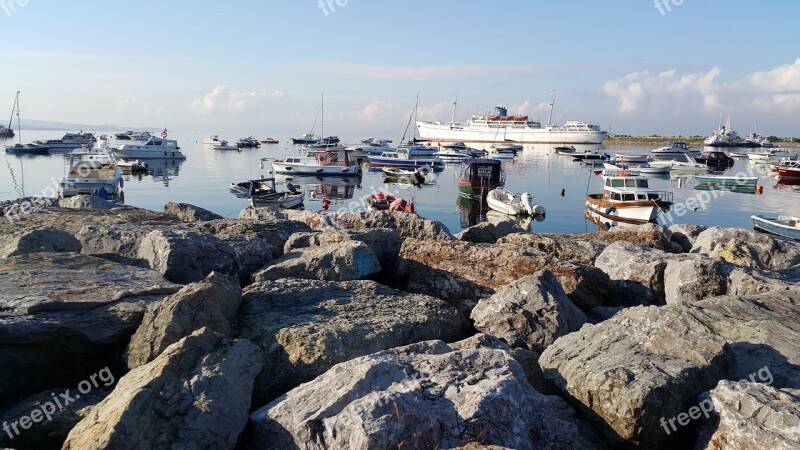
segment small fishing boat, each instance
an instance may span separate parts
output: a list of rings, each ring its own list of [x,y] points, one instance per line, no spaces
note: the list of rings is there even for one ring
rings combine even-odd
[[[747,177],[731,175],[695,175],[694,177],[697,182],[702,185],[716,186],[747,187],[755,189],[758,181],[758,177]]]
[[[755,230],[765,232],[800,242],[800,218],[786,215],[780,215],[776,218],[768,218],[763,215],[751,215]]]
[[[788,149],[782,149],[778,148],[764,151],[755,151],[748,154],[749,161],[762,162],[770,162],[793,161],[798,159],[798,153],[791,151]]]
[[[261,139],[260,142],[262,144],[278,144],[279,142],[278,140],[271,138],[264,138],[266,139]]]
[[[648,163],[650,167],[657,168],[669,168],[671,172],[694,173],[706,173],[710,171],[709,166],[696,162],[690,155],[685,155],[686,161],[673,160],[663,161],[652,161]]]
[[[367,197],[364,200],[365,205],[368,210],[375,211],[393,211],[414,213],[415,209],[413,197],[410,202],[404,199],[380,192]]]
[[[544,207],[533,203],[532,196],[528,193],[516,194],[502,187],[498,187],[488,192],[486,199],[488,205],[491,209],[501,213],[514,216],[521,215],[527,215],[531,216],[542,215],[546,213]]]
[[[271,161],[273,173],[284,175],[303,175],[326,176],[353,176],[362,173],[361,167],[352,157],[352,150],[338,148],[336,149],[325,149],[311,152],[305,157],[290,157]],[[260,164],[262,166],[264,161],[270,161],[265,157]]]
[[[564,146],[558,146],[554,147],[555,152],[560,155],[571,155],[575,153],[576,152],[576,148],[574,146],[570,145],[566,145]]]
[[[510,143],[503,143],[499,144],[490,145],[494,153],[503,154],[511,154],[516,155],[520,151],[524,150],[524,146],[520,144]]]
[[[575,161],[603,161],[609,159],[609,155],[607,153],[598,151],[588,151],[588,150],[583,153],[576,153],[572,155]]]
[[[659,213],[672,205],[673,193],[657,191],[649,188],[649,183],[647,177],[635,176],[626,171],[594,171],[595,175],[601,175],[604,182],[603,192],[599,194],[586,194],[586,207],[592,214],[600,217],[608,223],[617,222],[629,224],[641,224],[656,222]]]
[[[274,178],[266,178],[262,179],[250,180],[238,183],[231,183],[229,190],[238,197],[249,199],[254,207],[262,207],[275,206],[283,208],[293,208],[302,204],[305,198],[305,193],[301,191],[297,191],[291,183],[287,183],[287,191],[277,192]]]
[[[371,167],[382,168],[387,167],[410,168],[431,167],[436,171],[440,171],[444,169],[444,164],[442,160],[434,156],[429,158],[427,157],[419,157],[413,156],[409,148],[399,148],[395,151],[390,151],[384,152],[379,156],[369,156],[368,159]]]
[[[790,163],[771,165],[772,171],[777,173],[781,178],[800,178],[800,162],[790,162]]]
[[[462,162],[463,168],[460,173],[457,182],[460,194],[467,196],[480,196],[485,197],[492,190],[504,184],[505,180],[505,173],[502,169],[502,162],[497,160],[489,159],[469,159]]]
[[[49,147],[35,143],[22,144],[22,138],[19,105],[19,91],[17,91],[14,105],[12,108],[11,120],[9,122],[9,131],[15,112],[18,120],[17,128],[18,130],[18,143],[13,145],[6,145],[4,150],[8,153],[21,154],[47,154],[49,151]],[[10,135],[13,136],[13,131]]]
[[[697,163],[706,164],[707,166],[720,167],[731,167],[734,163],[734,159],[727,154],[726,152],[722,151],[713,151],[694,158]]]
[[[399,179],[410,179],[414,185],[432,184],[435,180],[435,176],[428,168],[424,167],[415,169],[395,168],[386,167],[381,169],[385,177],[390,180]]]
[[[642,174],[661,175],[670,173],[672,167],[654,167],[648,164],[636,167],[637,171]]]
[[[299,138],[291,138],[293,144],[313,144],[317,143],[321,140],[321,136],[311,133],[305,133]]]
[[[446,149],[434,153],[434,157],[435,156],[446,162],[458,162],[470,158],[469,154],[459,151],[450,149]]]

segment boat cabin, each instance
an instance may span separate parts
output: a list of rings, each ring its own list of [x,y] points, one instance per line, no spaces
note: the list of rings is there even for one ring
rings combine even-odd
[[[356,163],[352,156],[353,151],[349,149],[323,149],[319,150],[308,152],[309,156],[314,157],[318,165],[323,166],[332,166],[349,167],[357,164]],[[285,162],[291,162],[292,158],[287,158]],[[297,162],[300,161],[299,157]]]
[[[660,203],[672,203],[672,193],[668,192],[655,191],[649,188],[649,180],[644,177],[633,176],[624,171],[608,175],[604,175],[604,185],[603,198],[615,202],[643,202],[656,201]]]
[[[504,182],[504,173],[501,166],[501,161],[492,159],[468,159],[463,162],[464,167],[460,175],[459,179],[477,185],[492,185],[497,186]]]

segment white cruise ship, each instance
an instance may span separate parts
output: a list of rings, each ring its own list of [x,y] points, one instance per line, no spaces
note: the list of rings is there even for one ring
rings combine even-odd
[[[493,115],[474,115],[465,123],[456,122],[452,119],[449,123],[417,121],[416,125],[421,139],[435,141],[469,142],[490,143],[510,141],[522,143],[596,144],[601,144],[607,136],[607,132],[601,130],[597,124],[574,121],[568,121],[562,126],[551,124],[549,118],[548,125],[544,126],[538,121],[531,120],[526,116],[509,116],[505,107],[497,106]],[[552,117],[552,109],[553,103],[551,103],[550,119]]]

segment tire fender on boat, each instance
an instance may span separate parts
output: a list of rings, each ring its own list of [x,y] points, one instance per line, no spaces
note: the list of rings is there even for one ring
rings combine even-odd
[[[609,214],[615,211],[615,207],[613,206],[609,206],[604,210],[606,214]]]
[[[124,179],[122,178],[120,178],[119,183],[119,187],[122,188],[124,187]]]

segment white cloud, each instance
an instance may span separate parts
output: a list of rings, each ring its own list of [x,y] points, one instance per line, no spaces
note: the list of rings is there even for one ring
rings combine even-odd
[[[192,102],[191,106],[194,110],[206,113],[218,111],[229,112],[241,112],[253,110],[264,103],[270,100],[277,100],[285,97],[284,91],[275,91],[271,93],[265,92],[237,92],[231,91],[226,85],[221,85],[216,87],[210,92]]]
[[[390,80],[436,81],[492,78],[501,75],[506,78],[525,78],[550,73],[562,73],[577,70],[569,65],[497,65],[475,64],[439,65],[382,65],[326,61],[305,61],[300,64],[303,69],[369,79]]]
[[[619,103],[618,110],[620,114],[632,116],[643,113],[657,113],[676,114],[701,107],[706,113],[717,112],[723,109],[736,110],[754,109],[758,112],[768,112],[773,113],[777,110],[787,113],[800,112],[800,58],[790,64],[784,65],[768,71],[756,72],[736,81],[724,82],[719,80],[722,71],[720,67],[716,66],[704,72],[679,75],[675,69],[662,72],[654,76],[645,70],[628,74],[621,78],[604,83],[603,90],[606,95],[616,98]]]

